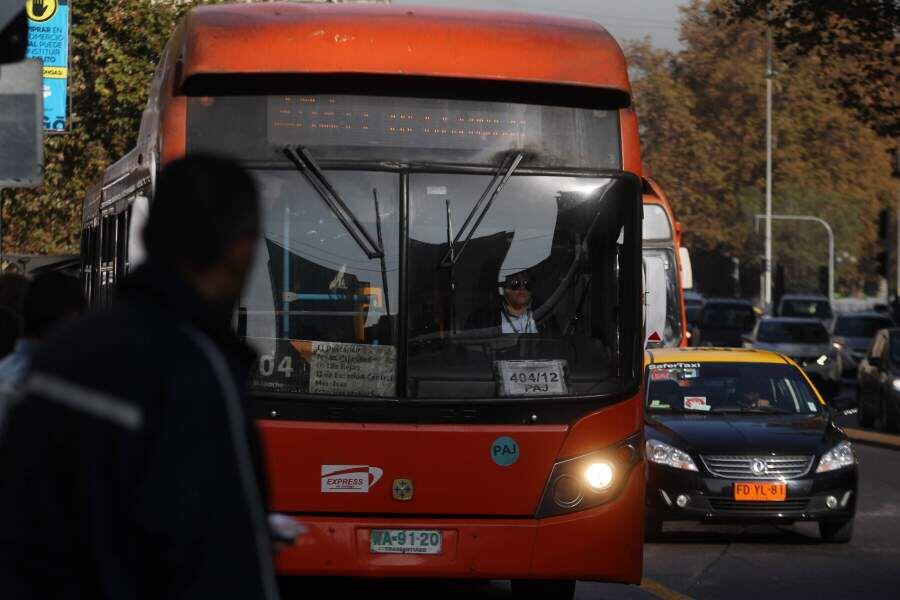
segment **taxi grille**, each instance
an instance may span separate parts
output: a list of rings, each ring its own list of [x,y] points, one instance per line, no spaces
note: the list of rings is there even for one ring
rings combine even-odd
[[[739,478],[744,479],[789,479],[803,476],[810,470],[814,456],[759,456],[703,455],[701,459],[709,472],[718,477],[733,479]],[[762,472],[754,472],[752,467],[756,461],[761,461],[766,465]]]
[[[738,501],[727,498],[709,498],[709,502],[712,509],[718,511],[751,512],[778,512],[776,513],[799,511],[806,509],[810,499],[805,498],[789,498],[784,501]]]

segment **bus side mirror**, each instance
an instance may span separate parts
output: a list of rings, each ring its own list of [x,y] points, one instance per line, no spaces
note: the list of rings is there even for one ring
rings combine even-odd
[[[645,347],[650,344],[661,345],[666,325],[666,317],[667,299],[665,263],[660,257],[646,255],[643,259],[645,334]]]
[[[681,273],[681,277],[682,289],[693,289],[693,279],[692,266],[689,251],[686,247],[679,247],[679,258]]]

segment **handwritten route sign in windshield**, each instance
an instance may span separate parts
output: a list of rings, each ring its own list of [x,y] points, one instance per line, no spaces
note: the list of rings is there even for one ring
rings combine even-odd
[[[44,107],[43,126],[45,130],[58,132],[67,130],[68,105],[67,88],[68,66],[69,5],[67,0],[26,0],[26,9],[29,27],[27,57],[43,60],[43,89]]]
[[[320,394],[374,396],[382,397],[395,395],[396,350],[394,346],[314,341],[312,345],[309,392]]]

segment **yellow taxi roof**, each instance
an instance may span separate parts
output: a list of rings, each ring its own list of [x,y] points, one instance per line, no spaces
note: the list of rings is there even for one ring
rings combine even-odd
[[[646,351],[646,364],[685,362],[718,362],[751,363],[790,364],[782,355],[771,351],[753,349],[731,348],[714,348],[702,347],[700,348],[658,348]]]

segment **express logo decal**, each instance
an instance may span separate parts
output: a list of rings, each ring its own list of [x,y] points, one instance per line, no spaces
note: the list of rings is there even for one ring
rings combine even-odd
[[[381,468],[364,465],[321,465],[321,493],[367,493],[381,478],[384,472]]]

